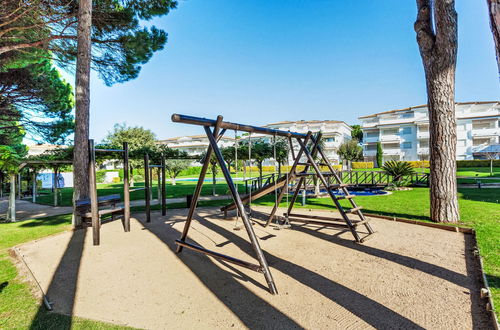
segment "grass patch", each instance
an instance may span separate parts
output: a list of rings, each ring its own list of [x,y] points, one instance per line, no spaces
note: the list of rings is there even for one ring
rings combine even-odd
[[[167,198],[175,198],[184,197],[189,194],[193,194],[197,183],[192,181],[187,182],[177,181],[176,185],[172,185],[169,181],[166,185]],[[119,194],[123,201],[123,183],[117,184],[98,184],[98,196],[101,196],[115,194]],[[59,206],[72,206],[72,202],[73,188],[62,188],[59,192],[60,193]],[[37,198],[37,204],[53,205],[54,195],[51,190],[46,189],[41,191],[42,195]],[[229,194],[228,186],[224,183],[217,183],[215,187],[216,194],[223,195]],[[142,190],[130,192],[130,200],[140,200],[144,199],[145,190]],[[203,186],[201,194],[203,196],[210,196],[213,192],[212,184],[207,182]],[[158,195],[158,189],[156,181],[152,187],[153,199],[156,199]],[[237,182],[238,189],[241,193],[245,193],[245,185],[241,182]],[[144,188],[144,182],[139,182],[131,189],[140,188]]]
[[[66,230],[70,227],[71,215],[63,215],[9,224],[0,224],[0,290],[0,328],[22,328],[29,327],[31,323],[39,328],[53,328],[66,327],[70,324],[76,328],[106,329],[111,328],[121,328],[103,323],[78,319],[41,311],[37,316],[38,304],[29,291],[28,285],[19,281],[15,268],[6,253],[6,249],[14,245]],[[461,225],[469,226],[475,229],[478,243],[484,262],[484,267],[490,284],[497,315],[500,314],[500,205],[497,200],[500,195],[500,189],[467,189],[459,189],[459,202],[461,217]],[[397,191],[385,196],[360,196],[356,198],[357,203],[364,207],[365,212],[377,214],[425,221],[429,221],[429,188],[415,188],[411,191]],[[330,209],[334,206],[329,198],[308,198],[306,208]],[[230,200],[218,200],[214,201],[200,201],[198,206],[220,206],[228,204]],[[273,205],[274,196],[270,195],[260,199],[252,204],[269,206]],[[168,204],[169,209],[186,207],[185,202]],[[194,189],[194,184],[178,185],[184,189],[189,189],[190,194]],[[134,212],[143,211],[144,206],[131,208]],[[152,210],[159,210],[161,205],[153,205]],[[349,201],[341,201],[342,205],[347,206]],[[228,189],[225,185],[221,184],[219,189]],[[120,189],[115,185],[108,185],[113,189]],[[206,185],[210,194],[211,185]],[[286,207],[286,200],[280,205]],[[301,208],[300,201],[295,206]],[[32,321],[36,314],[36,319]]]
[[[74,317],[47,312],[39,303],[31,293],[29,284],[21,280],[18,275],[17,270],[11,258],[7,253],[7,249],[22,243],[64,231],[71,227],[71,214],[50,217],[13,223],[0,223],[0,230],[0,272],[0,329],[70,329],[130,329],[130,328]]]
[[[498,202],[500,194],[500,189],[481,189],[465,188],[458,191],[461,220],[460,224],[475,228],[477,240],[484,263],[484,269],[490,285],[497,315],[500,315],[500,206]],[[429,215],[430,201],[428,188],[415,188],[410,191],[395,191],[391,195],[379,196],[362,196],[356,197],[357,204],[363,206],[363,212],[424,221],[430,221]],[[333,208],[333,202],[328,198],[308,198],[305,208],[329,209]],[[275,200],[271,195],[254,202],[261,205],[272,206]],[[347,207],[349,202],[342,199],[341,205]],[[301,208],[300,200],[294,207]],[[279,206],[286,207],[286,202],[282,202]]]

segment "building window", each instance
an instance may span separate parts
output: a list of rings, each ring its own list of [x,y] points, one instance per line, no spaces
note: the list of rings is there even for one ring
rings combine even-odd
[[[427,140],[424,140],[420,141],[420,147],[423,148],[428,148],[429,146],[429,141]]]
[[[401,134],[411,134],[412,132],[412,131],[411,127],[407,126],[409,127],[403,127],[401,131]]]
[[[402,149],[411,149],[412,147],[412,143],[410,142],[403,142],[402,145]]]
[[[365,145],[365,150],[368,151],[376,151],[377,149],[377,145],[373,144],[367,144],[369,145]]]
[[[327,137],[329,138],[325,138],[325,142],[335,142],[335,137]]]
[[[401,116],[401,118],[412,118],[414,117],[414,113],[412,112],[408,112],[410,113],[403,113]]]
[[[367,132],[366,134],[367,138],[378,138],[379,136],[379,132],[377,131],[373,132]]]

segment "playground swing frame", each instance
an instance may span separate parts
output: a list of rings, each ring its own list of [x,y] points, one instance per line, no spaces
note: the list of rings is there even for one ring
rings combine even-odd
[[[172,114],[172,122],[203,126],[210,143],[208,147],[189,211],[181,237],[176,241],[178,254],[185,247],[200,253],[222,260],[259,272],[263,273],[268,285],[270,293],[277,294],[277,290],[266,259],[257,239],[248,215],[245,211],[244,205],[217,144],[227,129],[267,135],[287,137],[291,146],[294,159],[293,165],[285,177],[281,178],[280,187],[284,182],[288,187],[289,182],[299,178],[299,182],[284,217],[291,221],[320,224],[326,226],[337,226],[348,227],[352,233],[356,242],[362,243],[375,233],[361,211],[362,207],[357,206],[342,181],[331,165],[320,145],[321,133],[314,137],[310,131],[306,134],[272,129],[262,127],[238,124],[224,121],[222,116],[218,116],[216,120],[176,114]],[[241,217],[252,247],[256,255],[259,265],[254,264],[210,250],[194,244],[186,242],[188,233],[204,180],[212,153],[214,153],[220,166],[233,199],[233,204],[223,207],[222,211],[227,212],[230,206],[234,206]],[[321,218],[326,221],[304,220],[304,218],[320,219],[318,217],[303,215],[297,215],[292,219],[291,211],[298,195],[301,186],[305,181],[306,175],[315,175],[319,179],[342,216],[342,219],[330,218]],[[272,211],[265,225],[269,225],[274,218],[280,202],[288,189],[281,189]],[[334,177],[338,184],[332,186],[321,171],[320,166],[327,166],[330,174]],[[346,211],[337,200],[345,198],[351,202],[352,208]],[[362,223],[368,231],[368,236],[360,237],[356,229]],[[331,190],[335,186],[340,187],[346,196],[337,197]],[[277,190],[278,186],[275,181],[261,193],[261,197],[270,192],[272,187]],[[356,213],[361,221],[353,222],[346,213]],[[293,151],[293,137],[297,142],[300,148],[297,154]],[[305,165],[305,169],[301,174],[296,171],[298,165]],[[300,159],[304,154],[307,159],[306,163],[300,163]],[[314,159],[319,152],[320,158],[320,164]],[[308,167],[313,167],[314,173],[307,173]],[[245,200],[251,203],[251,194]],[[309,141],[313,145],[308,148]],[[342,225],[338,220],[346,222]],[[259,197],[254,195],[255,200]]]
[[[93,139],[89,139],[89,177],[91,220],[93,236],[93,245],[100,245],[100,236],[101,218],[99,214],[99,203],[97,195],[96,170],[96,163],[95,152],[117,152],[123,154],[123,166],[124,170],[123,187],[124,203],[123,212],[123,226],[125,232],[130,232],[130,199],[129,176],[129,150],[127,142],[123,142],[123,149],[99,149],[95,148]]]

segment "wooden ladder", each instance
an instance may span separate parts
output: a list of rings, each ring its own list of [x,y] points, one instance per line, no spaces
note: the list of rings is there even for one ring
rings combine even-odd
[[[326,190],[339,212],[345,224],[350,230],[355,239],[356,242],[363,243],[372,237],[375,232],[371,226],[368,219],[366,219],[362,211],[362,207],[357,205],[354,199],[355,196],[350,194],[347,188],[347,184],[343,183],[341,178],[331,165],[326,156],[319,143],[316,142],[322,137],[319,135],[315,137],[310,137],[313,143],[313,147],[311,151],[308,150],[305,143],[299,139],[298,141],[303,151],[307,158],[306,169],[310,166],[314,169],[315,173],[312,175],[316,175]],[[333,177],[336,183],[332,185],[325,177],[318,164],[318,163],[328,167],[329,176]],[[294,215],[290,212],[292,208],[295,196],[300,188],[301,183],[305,184],[305,180],[301,180],[297,186],[292,203],[289,207],[288,212],[284,215],[289,217]],[[358,232],[358,226],[362,225],[363,225],[369,233],[362,238]],[[338,201],[342,199],[347,199],[350,203],[351,207],[349,209],[345,209]],[[332,191],[332,189],[339,189],[343,192],[343,196],[336,196]],[[318,153],[322,160],[321,162],[316,162],[313,155]],[[355,214],[360,220],[354,220],[349,218],[348,214]],[[320,220],[334,220],[326,218]],[[318,219],[322,217],[314,217]]]

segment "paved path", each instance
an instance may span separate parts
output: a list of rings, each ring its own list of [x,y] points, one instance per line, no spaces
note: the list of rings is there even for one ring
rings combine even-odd
[[[72,212],[72,207],[65,206],[55,207],[47,205],[37,204],[24,200],[16,200],[16,220],[18,221],[45,217],[64,214],[68,214]],[[0,199],[0,219],[5,218],[8,206],[8,197],[4,197]],[[201,201],[218,200],[224,200],[231,199],[231,197],[227,195],[221,195],[219,196],[201,196],[199,200]],[[186,202],[186,197],[181,197],[179,198],[171,198],[167,199],[167,204]],[[145,202],[142,200],[131,200],[131,206],[143,206]],[[159,204],[159,200],[152,200],[151,205]]]

